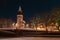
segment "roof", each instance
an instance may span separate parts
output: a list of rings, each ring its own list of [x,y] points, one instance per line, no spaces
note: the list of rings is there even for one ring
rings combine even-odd
[[[18,14],[16,15],[22,15],[22,10],[20,5],[19,7]]]
[[[22,15],[22,12],[19,11],[17,15]]]

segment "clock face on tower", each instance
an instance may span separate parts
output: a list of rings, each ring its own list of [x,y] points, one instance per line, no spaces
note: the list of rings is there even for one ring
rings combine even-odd
[[[20,21],[18,22],[23,21],[23,15],[17,15],[17,20]]]
[[[17,17],[19,18],[23,18],[23,15],[18,15]]]

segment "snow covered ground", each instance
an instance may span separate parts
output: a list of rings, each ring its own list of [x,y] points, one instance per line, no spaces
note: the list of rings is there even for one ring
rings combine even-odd
[[[60,40],[59,36],[58,38],[54,37],[18,37],[16,38],[0,38],[0,40]]]

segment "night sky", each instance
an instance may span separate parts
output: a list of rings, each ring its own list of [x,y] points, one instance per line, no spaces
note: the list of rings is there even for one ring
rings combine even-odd
[[[38,14],[41,14],[39,15],[45,14],[41,12],[50,12],[52,9],[53,8],[57,6],[60,6],[60,1],[58,0],[18,0],[20,1],[16,0],[0,0],[0,18],[11,18],[16,19],[16,16],[18,12],[18,5],[21,5],[23,14],[24,16],[24,20],[28,20],[26,19],[31,18],[35,15]]]

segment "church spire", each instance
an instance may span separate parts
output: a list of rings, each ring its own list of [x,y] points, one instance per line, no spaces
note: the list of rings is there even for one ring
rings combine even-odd
[[[22,10],[20,4],[21,6],[20,0],[18,0],[18,15],[22,15]]]
[[[18,13],[18,15],[22,15],[22,11],[21,6],[19,6]]]
[[[22,13],[21,5],[20,7],[19,5],[19,10],[18,11]]]

